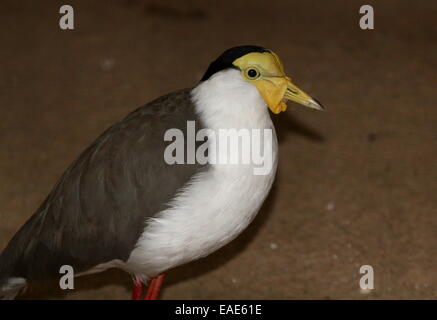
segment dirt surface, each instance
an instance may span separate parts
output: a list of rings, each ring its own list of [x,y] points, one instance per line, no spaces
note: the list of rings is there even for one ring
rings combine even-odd
[[[228,47],[243,44],[259,44],[275,50],[285,63],[287,71],[299,86],[321,100],[328,112],[316,112],[291,104],[286,114],[273,116],[280,141],[280,164],[274,189],[254,223],[234,242],[207,258],[168,272],[162,299],[338,299],[437,298],[437,207],[436,202],[437,44],[436,1],[369,1],[375,8],[375,30],[363,31],[358,27],[360,1],[271,1],[180,1],[172,3],[161,1],[70,1],[75,10],[75,31],[63,31],[58,28],[59,8],[65,1],[2,1],[0,5],[0,250],[40,204],[65,169],[103,130],[135,108],[165,93],[195,85],[210,62]],[[102,299],[129,299],[131,281],[127,274],[115,270],[76,279],[76,289],[71,291],[33,289],[21,298]],[[375,289],[367,293],[359,289],[359,268],[363,265],[372,265],[375,273]]]

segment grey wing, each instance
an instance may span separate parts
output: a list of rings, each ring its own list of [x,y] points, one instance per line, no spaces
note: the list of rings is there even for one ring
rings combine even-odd
[[[184,90],[160,98],[137,110],[102,134],[67,170],[44,202],[37,211],[17,233],[2,254],[0,262],[0,277],[11,276],[23,277],[31,281],[43,280],[58,275],[60,265],[72,265],[76,273],[115,259],[127,260],[144,228],[146,220],[165,208],[167,203],[190,178],[203,168],[198,165],[168,165],[164,160],[164,150],[168,143],[164,141],[164,134],[167,129],[178,128],[185,131],[187,120],[196,120],[197,129],[201,128],[192,104],[189,90]]]

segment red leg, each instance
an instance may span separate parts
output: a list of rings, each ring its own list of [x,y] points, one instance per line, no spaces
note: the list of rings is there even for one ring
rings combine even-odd
[[[150,299],[153,289],[154,291],[155,282],[156,282],[155,278],[152,278],[149,283],[144,299],[145,300],[152,300]]]
[[[158,276],[151,279],[149,287],[148,287],[146,295],[144,299],[147,300],[157,300],[159,293],[161,287],[164,279],[164,275],[163,273],[159,275]]]
[[[132,300],[140,300],[141,298],[143,286],[143,282],[141,280],[134,278],[134,284],[132,294]]]

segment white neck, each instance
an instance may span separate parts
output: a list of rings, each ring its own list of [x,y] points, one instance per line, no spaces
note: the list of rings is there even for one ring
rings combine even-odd
[[[219,72],[193,89],[192,93],[192,97],[196,105],[196,110],[208,128],[212,129],[227,128],[233,128],[237,129],[242,128],[263,128],[270,126],[271,122],[266,104],[262,98],[256,87],[244,80],[241,76],[240,70],[230,69]]]

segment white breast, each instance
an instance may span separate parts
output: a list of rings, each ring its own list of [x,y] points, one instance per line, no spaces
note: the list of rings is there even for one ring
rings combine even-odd
[[[226,128],[272,129],[273,139],[269,142],[273,151],[272,168],[267,175],[254,175],[252,164],[222,164],[210,165],[209,170],[196,175],[172,201],[170,208],[157,214],[155,218],[148,220],[144,231],[126,264],[129,271],[147,278],[171,268],[205,256],[225,245],[243,231],[254,218],[269,192],[275,176],[277,163],[277,140],[267,107],[254,86],[243,80],[238,70],[227,70],[219,73],[193,89],[192,95],[198,112],[205,126],[214,130]]]

